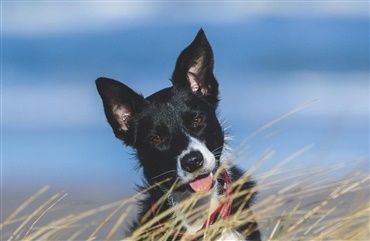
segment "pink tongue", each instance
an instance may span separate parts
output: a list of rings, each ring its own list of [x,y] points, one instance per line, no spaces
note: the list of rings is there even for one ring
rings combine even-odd
[[[189,183],[190,187],[196,192],[206,192],[210,190],[212,186],[212,182],[213,182],[211,174],[210,174],[205,177],[200,179],[195,180]]]

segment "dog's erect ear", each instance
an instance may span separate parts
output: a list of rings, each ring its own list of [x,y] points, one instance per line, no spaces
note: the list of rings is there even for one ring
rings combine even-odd
[[[204,96],[210,104],[217,106],[218,100],[218,83],[213,74],[214,62],[212,49],[202,29],[200,29],[197,35],[191,44],[182,51],[177,60],[175,69],[171,79],[172,82],[175,87],[186,88],[199,95]]]
[[[115,80],[101,77],[96,80],[96,85],[99,93],[102,99],[105,113],[108,121],[111,126],[116,137],[124,141],[128,145],[133,145],[135,140],[134,139],[134,131],[131,125],[133,119],[135,115],[142,107],[144,100],[143,96],[138,94],[134,91],[125,85]]]

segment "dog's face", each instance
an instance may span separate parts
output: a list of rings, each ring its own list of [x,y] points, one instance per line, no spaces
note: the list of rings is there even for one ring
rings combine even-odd
[[[122,83],[106,78],[99,78],[96,82],[99,93],[103,101],[106,116],[117,138],[135,149],[145,177],[150,184],[158,183],[166,179],[171,180],[159,185],[165,189],[169,189],[174,182],[179,181],[181,188],[197,192],[209,190],[213,185],[214,174],[219,166],[219,160],[224,144],[224,134],[216,115],[216,110],[218,103],[218,84],[213,74],[213,55],[212,50],[202,30],[200,30],[192,43],[182,51],[177,61],[171,80],[174,86],[157,92],[146,98],[138,94]]]

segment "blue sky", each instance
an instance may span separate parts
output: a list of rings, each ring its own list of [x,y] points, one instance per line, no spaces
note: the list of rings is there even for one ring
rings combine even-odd
[[[364,160],[347,169],[361,169],[368,173],[369,135],[369,42],[368,3],[362,2],[239,2],[193,2],[189,3],[163,2],[116,2],[112,3],[56,1],[20,2],[2,1],[2,184],[5,189],[35,190],[46,184],[67,190],[84,189],[88,192],[116,195],[118,189],[132,194],[133,180],[139,180],[140,171],[133,171],[135,164],[129,150],[115,139],[105,119],[99,97],[95,89],[94,80],[102,75],[118,79],[146,96],[171,84],[169,80],[178,54],[191,41],[200,27],[204,28],[215,54],[215,74],[220,83],[222,99],[219,118],[226,120],[234,140],[231,145],[235,148],[254,132],[268,123],[310,101],[317,100],[307,107],[246,141],[250,148],[236,161],[245,169],[250,168],[267,148],[275,150],[277,154],[256,171],[264,172],[305,146],[314,145],[312,149],[297,158],[294,164],[310,167],[327,167],[342,162]]]

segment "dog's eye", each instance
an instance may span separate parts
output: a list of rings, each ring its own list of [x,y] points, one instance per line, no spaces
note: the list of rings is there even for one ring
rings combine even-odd
[[[151,138],[151,142],[157,144],[162,142],[162,138],[158,135],[155,136]]]
[[[196,116],[193,121],[193,126],[195,127],[202,123],[204,121],[204,117],[202,116]]]

